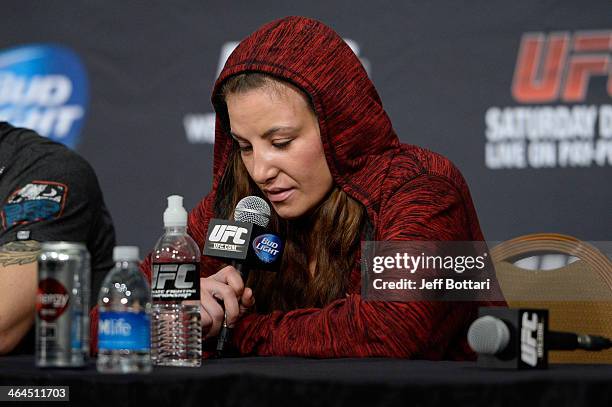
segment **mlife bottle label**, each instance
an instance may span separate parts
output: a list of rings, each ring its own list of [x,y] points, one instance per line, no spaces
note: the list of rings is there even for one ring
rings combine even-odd
[[[200,280],[199,263],[153,263],[152,267],[153,273],[151,288],[152,299],[155,301],[167,301],[200,300]]]
[[[112,312],[104,311],[100,313],[98,335],[98,350],[150,350],[150,316],[145,312],[131,313],[133,312]]]

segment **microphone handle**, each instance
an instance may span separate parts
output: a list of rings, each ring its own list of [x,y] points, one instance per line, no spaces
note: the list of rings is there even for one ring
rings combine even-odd
[[[548,345],[548,350],[573,350],[578,349],[578,342],[577,335],[573,333],[566,332],[562,332],[548,331],[548,337],[546,341]]]
[[[216,357],[222,357],[224,352],[225,344],[230,341],[233,330],[233,328],[229,327],[227,323],[227,315],[228,314],[224,313],[224,318],[222,326],[218,336],[217,344],[216,349]],[[232,266],[237,269],[245,284],[248,277],[249,272],[249,268],[245,267],[243,263],[232,260]]]
[[[579,348],[582,349],[592,351],[597,351],[612,348],[612,341],[609,339],[602,336],[592,335],[586,335],[582,334],[578,336],[578,340]]]
[[[611,348],[612,344],[611,340],[602,336],[593,335],[577,334],[565,332],[561,332],[549,331],[547,341],[549,350],[573,350],[580,349],[590,351],[598,351]]]

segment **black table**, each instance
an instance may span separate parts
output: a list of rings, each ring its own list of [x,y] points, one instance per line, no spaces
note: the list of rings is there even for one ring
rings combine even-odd
[[[270,357],[251,357],[203,361],[202,368],[155,368],[150,375],[98,375],[92,362],[86,369],[35,369],[32,355],[0,357],[0,385],[70,385],[70,401],[79,405],[115,407],[131,405],[145,406],[163,403],[168,405],[235,406],[318,406],[322,405],[349,406],[514,406],[534,405],[549,406],[612,406],[612,366],[594,365],[554,365],[544,371],[505,371],[481,369],[471,362],[438,362],[391,359],[338,359],[322,360]],[[65,401],[54,405],[68,405]]]

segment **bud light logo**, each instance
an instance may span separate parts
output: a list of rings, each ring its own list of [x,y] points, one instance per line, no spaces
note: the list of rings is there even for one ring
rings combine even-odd
[[[282,247],[282,243],[280,239],[276,236],[272,234],[265,234],[257,237],[253,240],[252,245],[257,256],[262,262],[267,263],[272,263],[277,260],[277,259]]]
[[[33,129],[42,135],[73,148],[77,145],[84,119],[88,100],[88,84],[86,72],[80,58],[70,49],[55,45],[36,44],[8,49],[0,52],[0,121],[6,121],[17,127],[24,127]]]

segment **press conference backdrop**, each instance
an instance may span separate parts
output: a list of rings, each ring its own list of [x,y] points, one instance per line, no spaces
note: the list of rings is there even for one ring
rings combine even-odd
[[[209,1],[138,2],[72,1],[3,1],[0,16],[0,118],[35,128],[43,134],[72,146],[90,161],[98,175],[117,229],[118,242],[150,249],[161,232],[166,195],[183,194],[190,209],[211,189],[214,116],[209,94],[217,74],[236,43],[265,22],[288,15],[305,15],[325,22],[343,36],[363,62],[377,88],[402,142],[420,145],[448,156],[462,171],[469,183],[486,238],[497,241],[532,232],[560,232],[588,240],[609,240],[612,221],[612,4],[608,1],[404,1],[213,2]]]

